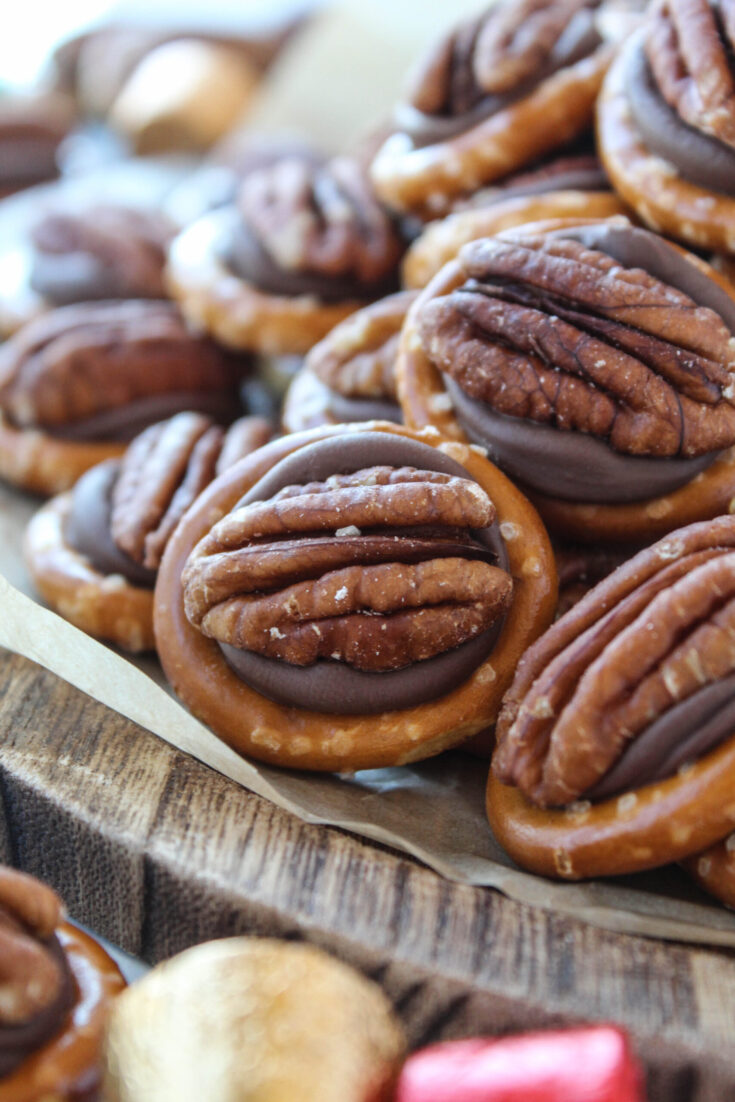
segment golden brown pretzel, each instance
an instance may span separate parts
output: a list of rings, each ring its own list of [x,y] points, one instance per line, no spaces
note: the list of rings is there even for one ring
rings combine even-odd
[[[101,1075],[98,1065],[109,1003],[126,985],[116,964],[95,940],[74,926],[62,922],[56,933],[69,963],[79,993],[63,1031],[26,1061],[14,1072],[2,1080],[0,1093],[4,1102],[75,1102],[84,1091],[84,1098],[99,1082]]]
[[[11,425],[0,412],[0,476],[14,485],[34,493],[46,495],[64,492],[69,489],[87,469],[109,458],[115,458],[124,452],[126,444],[117,442],[94,443],[65,440],[39,430],[18,429]]]
[[[521,654],[551,619],[556,598],[556,582],[551,547],[533,509],[511,483],[475,449],[443,441],[435,431],[413,432],[387,422],[327,427],[277,440],[226,472],[202,494],[169,543],[156,585],[154,621],[157,647],[166,675],[187,706],[239,752],[276,764],[311,770],[350,770],[407,762],[436,754],[492,723]],[[307,444],[347,432],[351,434],[377,429],[421,441],[443,450],[462,465],[486,491],[495,505],[508,552],[515,585],[513,602],[493,653],[462,686],[439,700],[407,709],[368,716],[325,715],[271,702],[244,683],[227,666],[215,641],[207,638],[192,626],[184,613],[181,575],[192,548],[276,462]]]
[[[597,124],[599,156],[614,187],[624,202],[630,205],[644,223],[662,234],[680,239],[698,248],[726,252],[735,252],[735,198],[712,192],[685,179],[669,164],[653,153],[646,147],[632,119],[625,86],[626,64],[624,49],[613,62],[604,81],[597,108]]]
[[[443,220],[430,223],[410,247],[403,262],[403,281],[408,288],[424,288],[448,261],[454,259],[463,245],[470,241],[497,234],[504,230],[528,223],[571,217],[605,218],[626,213],[626,209],[616,195],[610,192],[563,190],[540,195],[500,198],[490,206],[457,212],[449,215]]]
[[[153,615],[153,591],[134,585],[120,575],[107,576],[95,569],[86,557],[69,545],[63,532],[71,507],[72,494],[66,493],[50,499],[31,519],[24,538],[24,560],[35,587],[47,604],[74,625],[89,634],[109,641],[133,653],[155,649],[152,623]]]
[[[666,779],[636,786],[627,781],[621,793],[594,801],[586,797],[617,763],[627,747],[670,708],[714,682],[730,667],[726,622],[735,528],[730,517],[681,529],[636,555],[592,590],[527,651],[504,701],[487,795],[487,813],[497,841],[525,868],[553,877],[571,879],[627,873],[661,865],[697,854],[730,833],[735,825],[735,738],[731,737]],[[713,594],[708,580],[718,572],[729,583]],[[590,718],[597,707],[604,712],[605,720]]]
[[[571,502],[531,492],[527,493],[548,527],[566,539],[584,542],[645,543],[678,527],[735,509],[735,449],[729,449],[692,481],[669,494],[641,502],[601,505]],[[458,422],[446,392],[441,374],[426,353],[417,330],[416,316],[427,301],[450,293],[464,282],[465,277],[459,261],[453,260],[448,263],[423,290],[408,314],[404,327],[397,367],[398,392],[406,424],[417,429],[431,424],[445,437],[466,442],[467,437]],[[565,218],[548,220],[523,226],[532,234],[584,224],[586,219]],[[687,254],[690,260],[733,297],[733,287],[727,279],[693,254]]]
[[[551,150],[572,140],[590,124],[595,100],[611,57],[611,47],[603,46],[591,55],[561,70],[543,82],[526,96],[456,137],[421,148],[415,148],[409,136],[400,132],[391,136],[379,152],[370,168],[377,194],[390,206],[432,218],[442,214],[458,196],[472,192],[535,161]]]

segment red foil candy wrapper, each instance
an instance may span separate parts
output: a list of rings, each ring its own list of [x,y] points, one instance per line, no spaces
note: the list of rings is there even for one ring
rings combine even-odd
[[[498,1039],[477,1039],[439,1044],[417,1052],[405,1064],[397,1089],[396,1102],[644,1102],[642,1072],[632,1054],[626,1034],[617,1027],[604,1026],[537,1033]]]

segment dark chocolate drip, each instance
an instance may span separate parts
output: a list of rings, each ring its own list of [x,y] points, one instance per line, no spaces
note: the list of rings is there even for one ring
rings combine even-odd
[[[676,167],[683,178],[711,192],[735,196],[735,151],[723,143],[688,125],[663,98],[655,82],[644,48],[643,35],[638,35],[626,46],[625,69],[625,84],[632,116],[643,140],[650,150]]]
[[[175,392],[148,396],[99,413],[82,421],[51,427],[44,427],[44,431],[57,438],[80,442],[89,441],[103,442],[107,441],[128,442],[149,426],[185,411],[194,411],[209,415],[220,424],[228,424],[242,413],[237,388],[225,391],[197,391]]]
[[[396,129],[410,136],[416,149],[448,140],[467,131],[532,93],[539,84],[562,69],[572,65],[593,53],[602,42],[591,11],[584,9],[576,13],[557,42],[546,62],[531,79],[525,81],[507,93],[491,95],[482,95],[470,110],[455,114],[428,115],[407,103],[400,104],[394,115]]]
[[[710,453],[690,459],[648,457],[628,455],[615,451],[606,441],[585,433],[563,430],[527,419],[497,413],[490,405],[467,395],[450,376],[443,376],[461,426],[472,440],[487,448],[491,457],[501,468],[536,492],[572,502],[615,504],[635,502],[673,492],[711,465],[718,453]],[[725,291],[669,243],[648,231],[623,224],[601,222],[554,231],[549,235],[574,240],[592,250],[603,252],[628,268],[640,268],[690,297],[697,304],[715,311],[731,332],[735,334],[735,303]]]
[[[52,1004],[28,1022],[19,1025],[9,1026],[0,1024],[0,1081],[11,1074],[61,1030],[65,1019],[76,998],[76,986],[65,954],[56,936],[52,935],[50,939],[44,943],[49,953],[58,964],[61,974],[61,987],[58,995]]]
[[[95,569],[104,575],[121,575],[134,586],[152,589],[155,583],[156,571],[147,569],[140,565],[118,547],[111,535],[111,496],[120,468],[119,460],[109,460],[92,468],[78,480],[72,492],[71,509],[66,522],[64,535],[69,545],[87,558]]]
[[[675,705],[636,738],[598,784],[584,794],[583,798],[597,801],[661,781],[673,776],[683,766],[697,761],[735,735],[735,672],[720,680],[705,686],[690,697]]]
[[[486,632],[452,650],[398,670],[376,673],[356,670],[341,662],[321,660],[306,668],[219,643],[225,659],[237,675],[264,696],[281,704],[334,714],[373,714],[407,708],[438,698],[463,683],[491,652],[504,625],[501,619]],[[268,500],[285,487],[323,480],[335,474],[347,474],[373,466],[413,467],[472,479],[464,467],[433,447],[398,435],[376,431],[329,438],[301,449],[281,461],[238,502],[237,509],[256,501]],[[506,548],[496,521],[490,528],[470,533],[474,540],[490,551],[498,566],[507,571],[509,567]],[[463,554],[458,542],[458,554]]]
[[[541,494],[571,502],[616,504],[629,503],[667,494],[688,482],[713,462],[715,455],[710,454],[692,459],[652,458],[627,455],[614,451],[605,441],[585,433],[560,430],[552,426],[499,413],[486,403],[468,396],[450,376],[443,377],[452,401],[458,421],[469,437],[486,448],[491,459],[512,477]]]
[[[394,274],[379,283],[367,284],[354,277],[344,274],[332,276],[303,269],[285,269],[276,263],[243,220],[237,216],[232,222],[227,239],[222,239],[221,258],[235,274],[253,284],[260,290],[269,294],[292,297],[307,295],[314,296],[327,303],[340,302],[352,299],[381,298],[398,290],[398,276]]]

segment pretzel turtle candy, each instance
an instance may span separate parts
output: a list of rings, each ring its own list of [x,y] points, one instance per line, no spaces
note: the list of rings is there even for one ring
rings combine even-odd
[[[167,285],[186,317],[227,346],[267,355],[303,355],[349,313],[397,288],[397,267],[406,247],[397,224],[377,202],[363,168],[357,160],[342,156],[324,164],[308,156],[287,156],[248,174],[241,184],[236,204],[211,212],[188,226],[171,244],[167,270]]]
[[[640,553],[595,587],[530,648],[520,663],[497,724],[497,741],[487,793],[487,813],[497,840],[522,867],[553,877],[571,879],[628,873],[682,860],[728,837],[735,824],[735,517],[724,516],[675,531]]]
[[[25,563],[38,592],[52,609],[84,631],[134,653],[154,649],[153,622],[153,589],[157,570],[168,539],[188,507],[216,475],[270,439],[271,427],[258,417],[243,417],[226,429],[201,414],[185,412],[150,427],[133,440],[120,460],[109,460],[85,473],[71,492],[58,495],[43,505],[31,520],[26,531],[23,548]]]
[[[92,937],[64,921],[60,900],[47,886],[13,869],[0,866],[0,937],[3,965],[3,1004],[0,1013],[0,1095],[4,1102],[71,1102],[96,1097],[101,1081],[100,1059],[103,1033],[111,1002],[126,985],[116,964]]]
[[[195,409],[226,423],[240,410],[239,385],[244,365],[189,329],[173,304],[161,301],[132,300],[85,303],[61,307],[28,323],[0,348],[0,476],[23,488],[46,495],[69,489],[84,472],[101,461],[121,455],[130,439],[144,427],[182,410]]]
[[[443,441],[434,431],[412,432],[388,422],[329,426],[274,441],[217,478],[189,511],[166,549],[156,585],[154,623],[158,653],[173,688],[191,711],[238,751],[272,763],[310,770],[351,770],[412,761],[439,753],[492,723],[519,656],[550,620],[557,595],[553,559],[545,532],[525,498],[477,450]]]
[[[562,150],[588,130],[593,120],[594,103],[612,52],[597,30],[593,5],[580,0],[505,0],[471,21],[461,24],[435,46],[416,72],[405,102],[396,111],[394,131],[379,151],[370,168],[377,193],[390,207],[427,217],[443,216],[459,198],[501,181],[555,150]]]
[[[288,432],[296,432],[326,424],[346,423],[369,420],[387,420],[400,422],[402,415],[397,401],[394,369],[401,329],[410,306],[416,297],[414,292],[403,291],[380,300],[354,313],[338,325],[310,351],[287,392],[282,415],[283,428]]]
[[[732,51],[735,38],[730,0],[710,4],[707,0],[658,0],[649,10],[645,26],[630,37],[611,66],[603,86],[597,109],[598,146],[602,162],[615,190],[649,227],[699,249],[735,253],[735,68]]]
[[[550,529],[566,541],[640,545],[679,526],[728,511],[735,498],[735,388],[735,305],[730,284],[702,260],[619,218],[592,222],[568,219],[531,224],[465,245],[421,293],[406,317],[396,369],[399,395],[406,423],[417,428],[430,424],[448,438],[484,444],[493,459],[523,486]]]

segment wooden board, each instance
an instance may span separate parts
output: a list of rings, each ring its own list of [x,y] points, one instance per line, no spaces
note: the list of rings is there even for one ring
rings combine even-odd
[[[312,940],[378,979],[395,1002],[415,1046],[439,1039],[583,1020],[615,1020],[629,1027],[648,1069],[650,1102],[718,1102],[735,1097],[735,954],[618,935],[512,902],[495,892],[451,884],[418,864],[338,831],[306,825],[170,747],[22,658],[0,653],[0,858],[50,881],[65,897],[72,915],[152,963],[197,941],[244,932]]]

